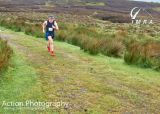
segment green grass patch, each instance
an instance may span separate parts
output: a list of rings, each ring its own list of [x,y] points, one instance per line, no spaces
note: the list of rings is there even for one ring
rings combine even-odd
[[[1,85],[0,92],[0,105],[2,106],[3,101],[8,102],[24,102],[27,100],[42,100],[43,96],[41,92],[41,89],[37,80],[38,78],[38,76],[34,68],[30,66],[23,56],[18,52],[14,52],[13,57],[11,58],[9,66],[6,72],[3,72],[0,77],[0,87]],[[5,107],[0,107],[0,113],[4,113],[11,114],[14,112],[15,113],[22,113],[27,112],[32,114],[32,112],[30,111],[28,111],[22,108],[22,109],[15,108],[5,109]]]

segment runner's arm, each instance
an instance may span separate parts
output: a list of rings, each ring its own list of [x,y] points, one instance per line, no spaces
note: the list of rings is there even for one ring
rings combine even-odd
[[[43,28],[43,33],[45,33],[45,29],[47,24],[47,21],[45,21],[42,26]]]
[[[56,30],[60,30],[59,29],[57,22],[55,20],[54,25],[54,27],[52,27]]]

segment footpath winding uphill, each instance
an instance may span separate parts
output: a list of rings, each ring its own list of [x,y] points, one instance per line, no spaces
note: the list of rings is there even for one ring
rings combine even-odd
[[[148,113],[152,113],[156,114],[160,113],[160,73],[149,69],[144,69],[138,68],[134,66],[129,66],[124,63],[122,59],[118,59],[106,57],[102,56],[104,55],[92,56],[83,52],[78,47],[70,45],[66,43],[55,41],[56,57],[51,57],[47,51],[46,44],[45,40],[41,38],[35,38],[31,36],[26,35],[23,33],[19,33],[8,30],[9,29],[0,28],[0,37],[8,41],[9,45],[13,48],[14,53],[11,62],[11,64],[8,69],[3,75],[0,79],[0,102],[5,100],[10,101],[10,100],[19,101],[31,100],[40,101],[60,101],[67,102],[70,104],[63,107],[51,107],[42,111],[40,110],[35,110],[34,112],[48,114],[55,112],[62,114],[115,114],[136,113],[143,114]],[[32,114],[33,110],[25,109],[21,108],[23,109],[16,112],[22,112],[20,113],[25,114],[29,113]],[[14,110],[7,110],[0,106],[0,113],[8,112],[12,113]],[[53,112],[52,108],[56,108]]]

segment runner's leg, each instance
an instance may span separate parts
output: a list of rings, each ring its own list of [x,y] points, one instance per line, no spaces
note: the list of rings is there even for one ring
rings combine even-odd
[[[46,46],[50,47],[50,41],[48,39],[48,45]]]
[[[52,51],[54,51],[53,40],[51,36],[48,36],[48,40],[50,45],[50,51],[54,52]]]
[[[50,52],[50,41],[48,40],[47,44],[48,52]]]

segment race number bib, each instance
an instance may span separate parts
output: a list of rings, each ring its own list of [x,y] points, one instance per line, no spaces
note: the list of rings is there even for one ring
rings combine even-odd
[[[48,28],[49,31],[53,31],[53,28]]]

